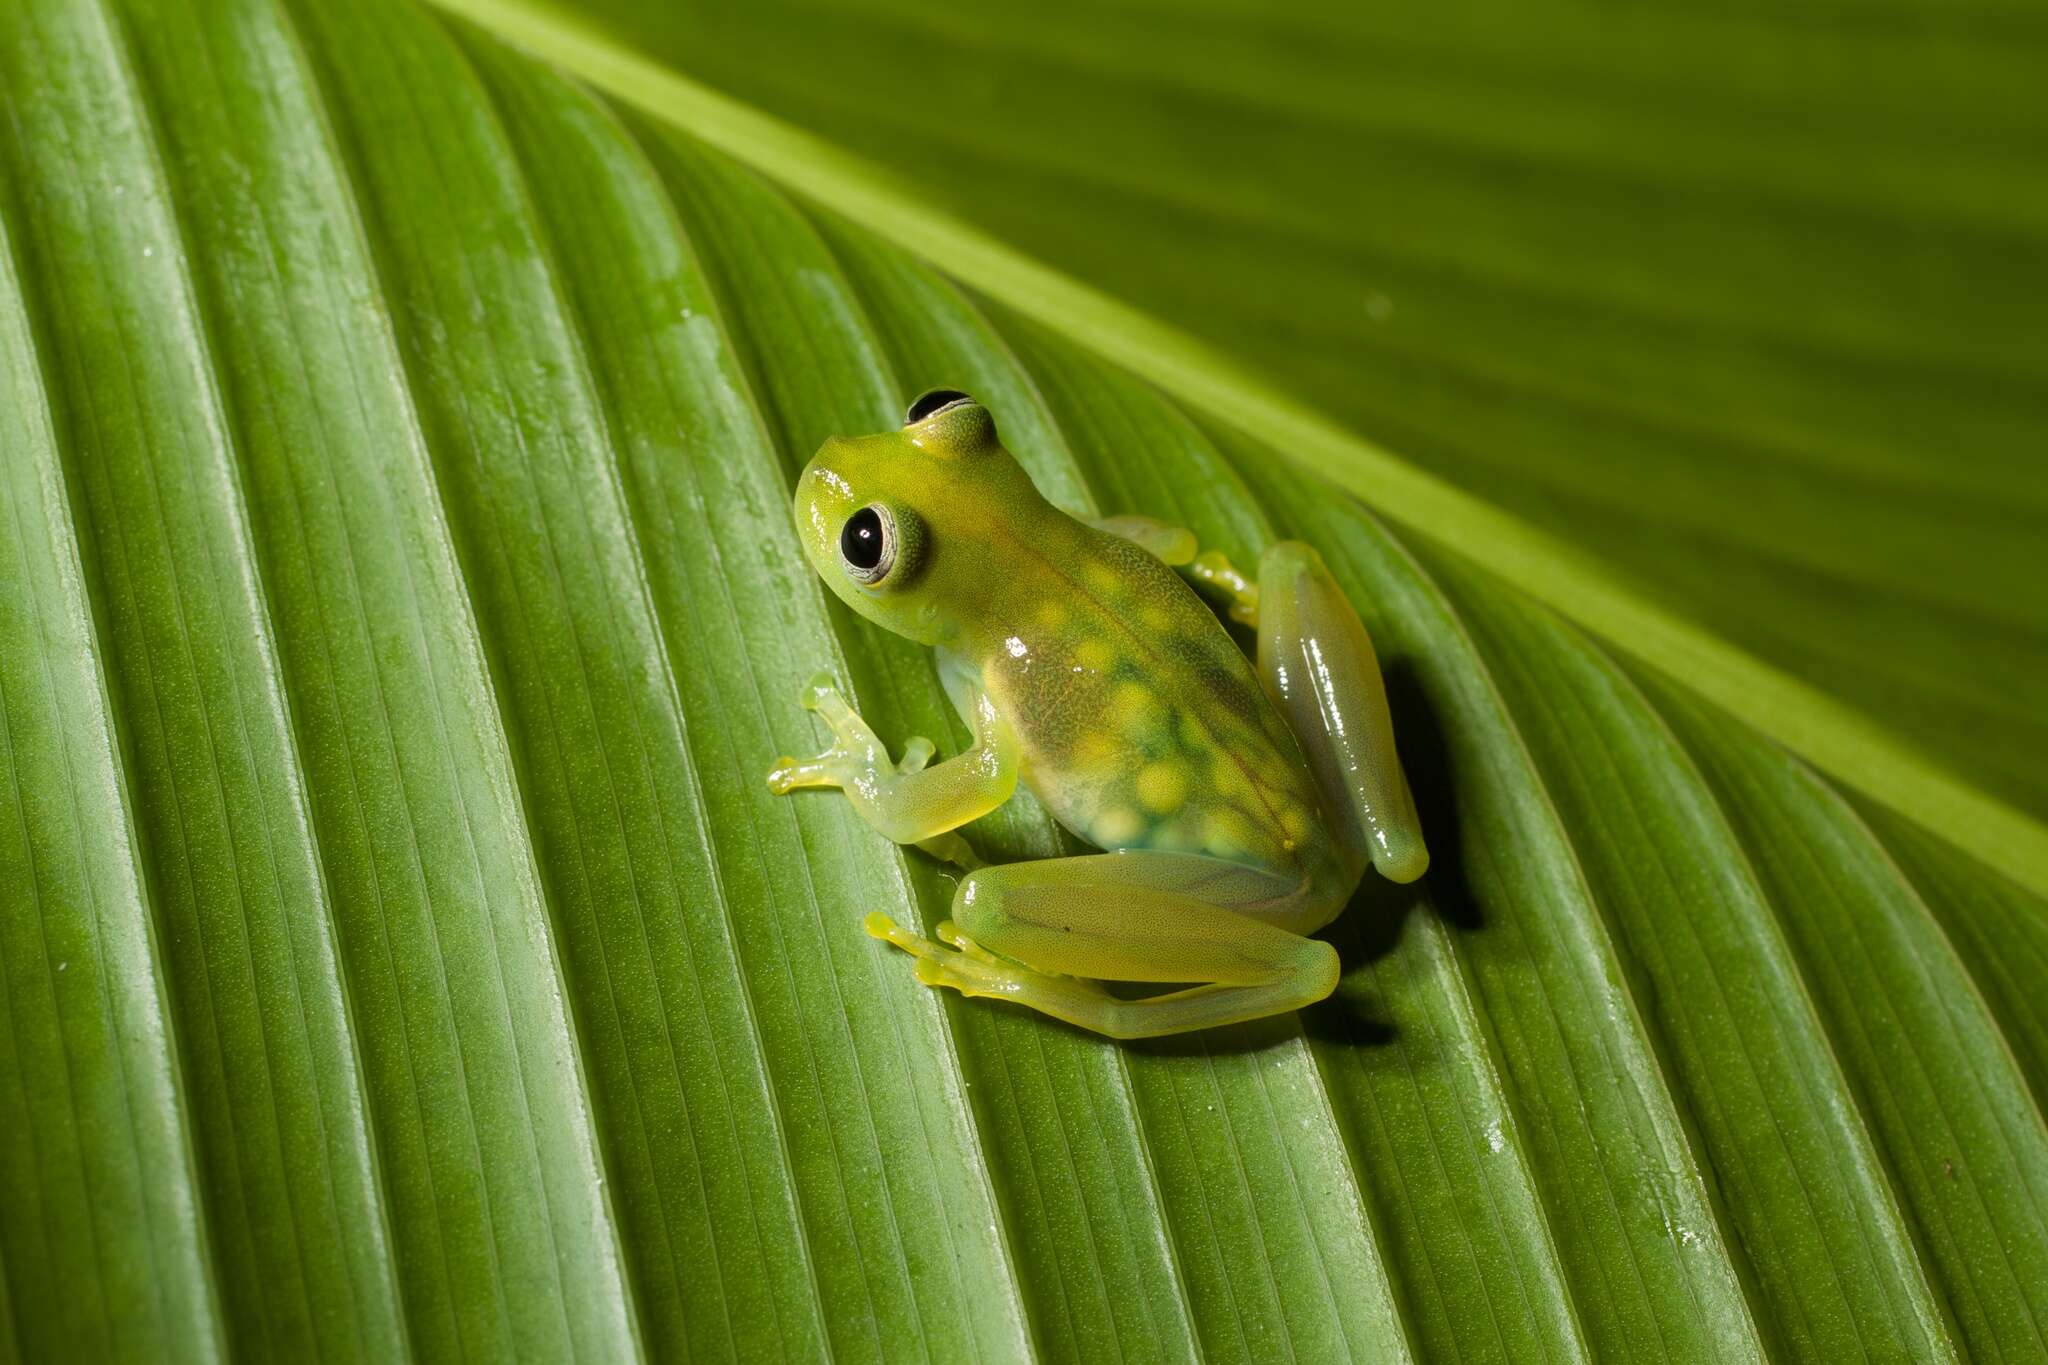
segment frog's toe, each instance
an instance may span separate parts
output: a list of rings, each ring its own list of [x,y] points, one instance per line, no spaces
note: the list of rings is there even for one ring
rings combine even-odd
[[[985,978],[975,962],[959,953],[948,952],[942,957],[921,957],[913,964],[914,975],[920,983],[930,987],[953,989],[968,997],[1002,994],[996,983]]]
[[[941,941],[955,949],[963,956],[991,967],[1002,967],[1007,965],[1003,959],[961,933],[953,921],[949,919],[938,922],[933,931]]]
[[[948,950],[897,924],[887,915],[881,912],[871,912],[864,918],[863,928],[871,936],[886,941],[922,960],[934,959],[948,954]]]
[[[872,912],[863,920],[866,932],[914,955],[913,971],[920,984],[956,989],[967,995],[1005,994],[1012,969],[988,952],[959,935],[951,921],[942,921],[934,930],[943,941],[956,947],[943,946],[901,927],[884,913]]]
[[[927,986],[950,988],[968,997],[1015,998],[1030,993],[1035,986],[1052,984],[1051,979],[1025,968],[1004,961],[968,940],[961,940],[963,947],[960,951],[940,950],[938,955],[918,958],[914,964],[914,973],[919,982]]]
[[[1259,591],[1257,583],[1235,568],[1226,556],[1216,551],[1208,551],[1194,557],[1188,567],[1191,574],[1199,583],[1221,594],[1227,599],[1229,616],[1234,621],[1255,628],[1259,625]]]
[[[835,748],[808,760],[801,761],[786,755],[778,758],[767,774],[767,782],[772,792],[780,796],[798,788],[813,787],[844,787],[846,775],[843,755]]]
[[[905,743],[902,757],[896,766],[899,774],[911,774],[923,770],[935,753],[935,746],[931,740],[923,736],[912,736]]]
[[[826,705],[836,691],[834,679],[829,672],[820,671],[809,678],[800,691],[799,702],[804,709],[815,711]]]
[[[913,974],[922,985],[953,989],[968,997],[1016,998],[1037,990],[1087,991],[1093,989],[1082,983],[1056,979],[1004,959],[961,934],[951,920],[941,921],[933,930],[947,947],[900,927],[884,913],[873,912],[864,919],[865,931],[914,955]]]
[[[803,766],[792,756],[784,755],[777,758],[767,774],[767,781],[771,791],[778,795],[785,794],[799,785],[799,776]]]

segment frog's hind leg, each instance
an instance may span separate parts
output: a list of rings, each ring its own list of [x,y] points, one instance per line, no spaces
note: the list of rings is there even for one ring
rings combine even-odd
[[[1383,679],[1367,631],[1313,547],[1291,540],[1273,545],[1262,556],[1254,606],[1260,669],[1305,750],[1333,815],[1344,818],[1347,838],[1387,879],[1410,883],[1427,871],[1428,857],[1413,799],[1397,754]]]
[[[1292,933],[1278,925],[1303,910],[1299,884],[1221,860],[1194,855],[1137,850],[983,868],[964,879],[954,897],[954,920],[937,928],[947,947],[906,932],[881,915],[870,915],[867,930],[916,955],[919,980],[972,995],[1005,998],[1113,1038],[1135,1038],[1197,1030],[1289,1011],[1322,999],[1335,989],[1338,957],[1329,944]],[[1096,984],[1103,980],[1139,983],[1196,983],[1185,989],[1147,998],[1121,999]]]
[[[1396,882],[1412,882],[1427,870],[1428,856],[1410,791],[1398,759],[1382,675],[1364,626],[1314,549],[1299,541],[1274,543],[1262,556],[1256,583],[1215,550],[1201,553],[1188,565],[1191,578],[1226,602],[1230,618],[1258,630],[1258,663],[1266,682],[1304,748],[1330,810],[1353,853]]]

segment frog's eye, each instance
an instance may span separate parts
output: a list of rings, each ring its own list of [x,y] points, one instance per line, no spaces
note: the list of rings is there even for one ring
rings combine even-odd
[[[907,411],[905,425],[913,425],[946,410],[963,405],[971,405],[974,401],[971,396],[962,391],[945,388],[936,388],[925,392],[912,401]]]
[[[879,505],[869,505],[858,510],[847,519],[840,536],[841,555],[850,575],[864,584],[873,584],[886,577],[894,565],[897,554],[897,536],[894,520],[888,509]]]

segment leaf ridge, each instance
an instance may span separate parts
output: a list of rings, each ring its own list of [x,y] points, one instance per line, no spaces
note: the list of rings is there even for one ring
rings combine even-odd
[[[706,272],[704,293],[711,306],[712,320],[731,356],[747,409],[767,445],[774,446],[765,407],[747,363],[747,357],[733,329],[729,306]],[[657,166],[655,176],[663,198],[676,222],[678,233],[701,268],[704,250],[686,227],[668,179]],[[747,695],[753,699],[758,720],[765,729],[769,721],[752,659],[743,650],[737,655],[748,676]],[[807,862],[800,867],[805,898],[813,921],[823,927],[823,907]],[[654,165],[647,133],[623,118],[621,123],[644,158]],[[800,1219],[806,1244],[806,1262],[822,1309],[822,1288],[818,1287],[808,1221]],[[863,1294],[863,1305],[871,1335],[878,1344],[881,1340],[881,1330],[871,1294]],[[727,614],[738,620],[738,604],[731,598],[726,577],[722,573],[717,576]],[[821,1075],[815,1051],[807,1031],[803,1033],[807,1066],[814,1079]],[[790,954],[782,949],[775,956],[783,966],[782,975],[793,995],[797,986],[788,966]],[[826,1140],[833,1146],[835,1170],[844,1171],[836,1131],[826,1124]],[[850,1219],[850,1209],[843,1179],[833,1185],[842,1212]],[[846,670],[836,636],[829,629],[824,633],[842,673]],[[756,846],[766,843],[750,807],[748,814],[750,833]],[[781,817],[802,838],[799,813],[788,809]],[[858,1235],[851,1237],[857,1259],[866,1257]],[[771,918],[779,950],[784,948],[780,927]],[[783,1158],[786,1165],[794,1166],[784,1138]],[[814,592],[810,596],[822,616],[823,605]],[[779,486],[781,479],[779,466],[770,470]],[[739,754],[733,753],[734,767],[741,766]],[[708,539],[715,546],[717,542],[715,535]],[[707,842],[715,844],[707,830]],[[865,1268],[860,1278],[866,1283]]]
[[[1996,1258],[2011,1290],[1985,1283],[1990,1253],[1972,1254],[1988,1232],[2001,1242],[2016,1230],[1986,1202],[1987,1171],[1956,1172],[1972,1151],[2000,1158],[1999,1186],[2028,1191],[2023,1168],[2048,1162],[2048,1149],[2030,1089],[2018,1085],[2030,1133],[2022,1153],[2000,1090],[1937,1083],[1922,1034],[1954,1039],[1969,1066],[1981,1065],[1967,1034],[1997,1049],[2002,1035],[1987,1008],[1960,1011],[1936,979],[1969,975],[1951,943],[1930,933],[1939,924],[1899,875],[1849,802],[1801,761],[1751,736],[1719,733],[1698,700],[1645,676],[1639,679],[1677,722],[1683,742],[1725,800],[1745,843],[1754,846],[1772,883],[1796,876],[1810,889],[1811,923],[1785,918],[1786,933],[1823,1006],[1822,1019],[1842,1050],[1847,1074],[1922,1243],[1931,1278],[1952,1306],[1965,1350],[2003,1350],[2016,1321],[2030,1340],[2040,1330],[2028,1283],[2002,1248]],[[2032,1247],[2044,1246],[2039,1201],[2027,1200]],[[1941,1152],[1947,1179],[1969,1185],[1952,1196],[1929,1167]],[[1826,850],[1841,874],[1833,881],[1823,875]],[[1853,982],[1839,965],[1853,951],[1857,966]],[[1801,815],[1805,824],[1779,832],[1787,813]]]
[[[442,509],[443,499],[393,322],[392,285],[385,272],[391,267],[374,241],[359,198],[366,182],[360,146],[342,135],[346,122],[329,86],[336,76],[297,40],[306,15],[280,7],[280,18],[304,73],[314,118],[332,152],[339,212],[347,218],[366,288],[363,297],[384,367],[385,397],[402,418],[405,473],[430,493],[416,508],[429,531],[418,547],[427,564],[415,566],[413,553],[394,555],[411,610],[406,617],[431,721],[432,753],[427,765],[443,771],[453,819],[448,822],[466,850],[474,905],[487,908],[498,894],[484,883],[477,810],[458,770],[449,722],[446,665],[423,632],[431,612],[416,575],[422,566],[441,584],[449,632],[439,637],[473,680],[486,676],[486,655],[469,609],[466,586]],[[455,1045],[451,1057],[462,1114],[457,1126],[468,1137],[469,1169],[475,1172],[485,1196],[474,1211],[484,1235],[479,1242],[489,1268],[491,1304],[502,1339],[517,1339],[504,1293],[498,1224],[498,1202],[477,1137],[475,1082],[470,1073],[469,1042],[446,986],[450,972],[436,914],[452,888],[438,893],[426,872],[416,799],[405,785],[411,764],[395,733],[399,723],[384,676],[389,665],[374,660],[367,677],[384,721],[375,738],[400,782],[398,803],[405,828],[404,855],[411,865],[410,887],[429,911],[421,920],[431,958],[441,966],[431,1008],[442,1010]],[[517,1083],[518,1101],[531,1113],[530,1066],[518,1013],[512,1008],[505,981],[504,926],[486,915],[480,921],[491,942],[488,975]],[[465,714],[477,721],[484,789],[500,811],[516,800],[504,772],[492,769],[491,754],[503,765],[511,762],[493,694],[480,708],[473,688]],[[435,1215],[426,1222],[439,1260],[447,1322],[460,1341],[467,1327],[453,1296],[454,1275],[433,1157],[422,1152],[411,1165],[425,1185]],[[425,1092],[412,1037],[415,1022],[408,1011],[398,1010],[401,1054],[408,1078],[409,1117],[421,1143],[450,1125],[429,1125]],[[498,830],[518,853],[503,868],[513,895],[529,903],[540,903],[530,844],[513,825]],[[363,801],[353,735],[345,721],[340,728],[355,810],[369,831],[369,809]],[[399,981],[389,914],[377,914],[375,930],[390,980]],[[391,908],[377,857],[365,858],[365,870],[380,910]],[[550,1164],[537,1154],[534,1124],[527,1122],[529,1170],[544,1185]],[[360,639],[376,638],[364,613],[364,596],[359,589],[349,596]],[[332,675],[332,641],[322,612],[321,647]],[[352,586],[360,533],[347,528]],[[552,1212],[542,1215],[550,1239],[559,1238]],[[553,1190],[541,1189],[542,1208],[552,1207]],[[556,1010],[553,1023],[566,1030],[574,1026]],[[559,1274],[559,1251],[549,1262],[551,1276]],[[556,1296],[557,1317],[566,1323],[561,1296]],[[535,1026],[547,1028],[544,1003]],[[331,459],[322,466],[330,479],[335,475]],[[358,408],[364,391],[357,376]],[[552,964],[552,946],[541,955]]]
[[[250,527],[252,501],[245,480],[245,459],[233,431],[229,403],[220,383],[220,354],[196,269],[187,205],[165,159],[168,133],[132,38],[105,0],[93,0],[109,32],[153,176],[161,184],[166,221],[175,246],[166,254],[176,277],[194,352],[192,368],[204,397],[205,425],[223,468],[223,506],[235,587],[245,596],[254,649],[266,684],[283,677],[272,604]],[[293,843],[304,843],[309,895],[316,906],[319,942],[314,956],[340,989],[331,893],[314,835],[303,760],[287,688],[273,684],[259,689],[258,705],[273,716],[286,760],[279,774]],[[267,1145],[278,1165],[299,1262],[291,1281],[307,1319],[316,1316],[307,1281],[307,1229],[298,1202],[302,1190],[284,1166],[277,1055],[268,1028],[258,1024],[272,1128]],[[288,931],[282,936],[286,962],[281,987],[290,996],[300,1046],[312,1054],[315,1030],[303,990],[302,944]],[[276,815],[267,801],[258,811],[272,897],[280,909],[295,899],[285,888]],[[228,669],[238,751],[258,765],[240,669]],[[260,993],[264,977],[251,938],[251,909],[242,877],[235,877],[235,891],[241,911],[243,966]],[[348,1274],[358,1349],[375,1337],[360,1277]],[[332,1149],[331,1087],[318,1084],[319,1100],[312,1107],[322,1150]],[[238,844],[221,765],[207,765],[225,821],[224,834]],[[323,1167],[316,1194],[336,1224],[342,1216],[334,1177]],[[221,581],[219,536],[205,535],[209,581]],[[210,1017],[214,953],[205,949],[206,916],[194,919],[207,967]],[[358,1075],[352,1071],[343,1085],[352,1110],[362,1104]],[[267,1296],[257,1317],[273,1350],[277,1349]],[[227,1067],[218,1028],[208,1031],[220,1066]],[[202,711],[210,748],[218,748],[211,711]],[[384,1218],[381,1187],[371,1186],[380,1226]],[[316,1333],[311,1343],[316,1356],[326,1351],[325,1333]],[[187,666],[192,668],[189,621],[185,630]],[[240,1179],[233,1186],[238,1202],[244,1195]],[[367,1131],[348,1124],[367,1143]],[[344,1012],[342,1027],[353,1034]]]
[[[1892,1263],[1905,1280],[1911,1315],[1928,1345],[1948,1342],[1939,1297],[1929,1279],[1864,1115],[1860,1112],[1795,955],[1778,924],[1783,912],[1766,893],[1747,850],[1728,821],[1718,797],[1654,703],[1601,645],[1567,622],[1554,628],[1579,651],[1639,723],[1663,739],[1663,761],[1682,779],[1686,792],[1671,799],[1691,803],[1732,857],[1731,873],[1745,889],[1749,911],[1737,913],[1764,938],[1751,940],[1778,972],[1772,995],[1789,991],[1796,1002],[1789,1007],[1808,1019],[1808,1028],[1786,1030],[1792,1036],[1814,1038],[1825,1074],[1812,1073],[1812,1059],[1793,1054],[1785,1059],[1826,1130],[1850,1147],[1845,1164],[1865,1187],[1858,1205],[1875,1205],[1892,1231],[1886,1245],[1906,1245],[1911,1264]],[[1681,913],[1664,919],[1692,941],[1723,1013],[1735,1014],[1726,986],[1721,952],[1692,932],[1692,918]],[[1810,1178],[1792,1153],[1780,1107],[1766,1103],[1774,1145],[1795,1179],[1810,1220],[1820,1221]],[[1759,1093],[1769,1092],[1749,1030],[1736,1028],[1742,1066]],[[1673,995],[1686,988],[1669,962],[1663,934],[1653,933],[1638,949],[1656,956]],[[1855,1221],[1859,1242],[1873,1267],[1888,1259],[1873,1244],[1867,1219]],[[1577,690],[1555,665],[1547,670],[1550,697],[1573,698]],[[1657,1028],[1693,1035],[1705,1021],[1691,1020],[1684,1010],[1668,1009],[1672,1021]],[[1712,1204],[1739,1244],[1749,1242],[1723,1199]],[[1827,1263],[1844,1301],[1848,1303],[1843,1264],[1830,1246]],[[1718,1115],[1723,1100],[1712,1086],[1691,1098],[1713,1105]],[[1702,1153],[1709,1165],[1721,1169],[1711,1136]],[[1795,1296],[1791,1303],[1802,1321],[1808,1321],[1805,1299]],[[1852,1314],[1848,1324],[1862,1339],[1865,1325]],[[1726,1133],[1730,1120],[1717,1116],[1712,1128]],[[1640,938],[1624,924],[1618,930],[1632,944]],[[1666,870],[1666,880],[1677,895],[1676,871]],[[1679,837],[1688,846],[1699,836],[1695,829]],[[1886,1307],[1898,1307],[1887,1294]]]
[[[640,543],[618,467],[610,414],[597,388],[587,342],[576,311],[562,286],[560,258],[537,206],[530,172],[503,114],[503,93],[482,75],[475,47],[451,32],[451,46],[458,51],[490,114],[497,139],[510,153],[521,217],[537,249],[540,275],[545,278],[559,326],[556,330],[568,349],[595,433],[596,462],[603,468],[643,610],[668,697],[680,698],[670,667],[665,633],[652,601],[644,548]],[[595,748],[605,769],[606,811],[630,862],[633,842],[630,829],[618,802],[618,788],[608,747],[600,741]],[[586,647],[572,611],[569,616],[584,687],[584,699],[595,708],[596,701]],[[591,854],[582,820],[577,822],[578,877],[588,898],[595,895],[587,866]],[[646,938],[647,909],[638,875],[628,877],[637,922],[641,925],[650,963],[654,960],[651,939]],[[556,590],[567,596],[567,587],[553,530],[548,528],[549,563]],[[618,1009],[602,928],[594,936],[606,992]],[[633,740],[643,763],[651,762],[642,716],[632,708]],[[662,1022],[669,1031],[668,1056],[680,1090],[680,1065],[676,1057],[672,1020],[664,1009]],[[555,722],[550,697],[550,733],[559,763],[566,766],[561,726]],[[638,1079],[629,1064],[624,1070],[636,1114],[642,1108]],[[721,1282],[718,1293],[728,1341],[734,1340],[729,1301]],[[665,1249],[673,1271],[679,1270],[667,1219],[662,1222]],[[672,878],[675,870],[671,843],[665,837],[657,841]],[[529,798],[521,803],[530,827],[538,821]],[[722,1281],[723,1269],[714,1255],[710,1269],[714,1279]],[[586,508],[585,539],[596,539]],[[524,429],[520,429],[520,450],[526,455]],[[546,520],[546,499],[540,499],[543,524]],[[665,834],[669,819],[665,810],[662,819]],[[616,611],[610,619],[617,636]]]
[[[592,99],[593,107],[616,127],[624,144],[644,167],[681,248],[701,277],[697,248],[687,232],[663,178],[639,138],[604,100]],[[712,325],[718,329],[723,350],[733,357],[732,371],[741,386],[740,401],[765,447],[769,438],[759,401],[731,340],[718,295],[705,278],[702,295],[711,302]],[[731,912],[723,854],[707,822],[699,821],[698,832],[717,891],[722,921],[736,963],[743,961],[743,952]],[[823,1322],[825,1312],[809,1225],[799,1212],[796,1219],[806,1277],[818,1321]],[[769,1094],[781,1166],[793,1170],[783,1109],[771,1069],[763,1068],[763,1080]],[[737,973],[749,1035],[759,1040],[765,1036],[757,1014],[750,979],[744,971]],[[742,651],[738,658],[747,672],[748,685],[741,691],[755,701],[758,717],[765,727],[767,719],[751,659]],[[714,575],[726,614],[737,621],[741,613],[731,594],[729,577],[722,571]],[[694,749],[686,743],[687,773],[700,805],[705,787]],[[679,462],[702,504],[704,500],[694,465],[688,461]],[[758,847],[765,842],[749,807],[748,816],[752,843]],[[704,538],[714,556],[724,557],[715,533]],[[685,730],[689,729],[688,716],[678,700],[677,715]],[[695,598],[685,595],[685,606],[695,615]],[[671,684],[677,685],[671,665]]]
[[[42,358],[48,343],[39,341],[5,211],[0,211],[0,344],[21,365],[20,408],[34,466],[53,566],[70,590],[76,643],[90,666],[93,706],[82,708],[90,718],[105,766],[95,783],[119,814],[122,854],[116,864],[124,895],[137,917],[149,984],[148,1016],[135,1032],[164,1040],[157,1080],[171,1109],[170,1132],[158,1134],[172,1141],[191,1220],[183,1232],[191,1240],[178,1259],[195,1270],[183,1292],[196,1298],[187,1346],[217,1357],[221,1349],[220,1311],[201,1205],[196,1197],[197,1164],[182,1110],[173,1018],[155,936],[149,887],[113,699],[106,685],[105,643],[82,557],[78,520]],[[110,1045],[129,1165],[139,1183],[150,1170],[132,1098],[131,1060],[120,1036],[123,1015],[114,998],[115,955],[109,948],[100,904],[101,861],[85,856],[80,764],[67,729],[59,726],[57,738],[84,880],[94,891],[80,918],[92,946],[100,1020],[114,1035]],[[169,1336],[178,1321],[167,1300],[179,1273],[165,1264],[164,1238],[155,1231],[158,1214],[147,1191],[138,1196],[148,1261],[164,1272],[152,1277],[148,1298],[158,1330]],[[109,1349],[119,1349],[107,1296],[108,1269],[101,1222],[89,1214],[102,1195],[95,1195],[83,1142],[76,1165],[92,1247],[92,1280]],[[57,1044],[72,1132],[82,1135],[88,1127],[79,1100],[73,1041],[59,1019]],[[43,970],[54,1005],[62,963],[50,966],[49,926],[40,876],[32,879]],[[14,764],[13,711],[0,709],[17,811],[25,826],[28,809]],[[0,101],[18,147],[21,134],[20,110],[0,81]],[[59,696],[48,647],[37,651],[47,696]],[[45,1250],[54,1250],[47,1203],[41,1200]],[[11,524],[22,526],[16,497],[7,497]],[[10,990],[7,994],[11,1031],[19,1031]],[[24,842],[30,859],[35,859],[34,839]],[[34,392],[27,392],[31,373],[40,380]],[[21,1130],[33,1141],[33,1126],[24,1122]]]
[[[1398,538],[1388,537],[1419,583],[1430,595],[1475,667],[1473,672],[1490,701],[1542,811],[1541,818],[1571,870],[1576,898],[1584,908],[1581,920],[1603,962],[1618,966],[1621,956],[1584,868],[1583,860],[1558,811],[1557,802],[1484,655],[1480,652],[1463,614],[1420,558]],[[1628,1076],[1645,1119],[1656,1110],[1650,1095],[1660,1096],[1671,1121],[1654,1121],[1663,1142],[1683,1153],[1693,1180],[1697,1183],[1702,1163],[1688,1135],[1675,1122],[1679,1105],[1660,1072],[1646,1081],[1641,1063],[1627,1067],[1615,1059],[1616,1073]],[[1764,1354],[1758,1326],[1728,1246],[1717,1236],[1715,1241],[1722,1267],[1718,1278],[1734,1285],[1733,1301],[1741,1306],[1741,1326],[1751,1356]],[[1617,973],[1608,980],[1634,1025],[1628,1032],[1647,1053],[1653,1053],[1647,1024],[1626,980]],[[1630,1262],[1645,1302],[1652,1298],[1641,1265],[1641,1253],[1630,1238]],[[1707,1311],[1692,1275],[1684,1274],[1683,1280],[1696,1312],[1704,1319]],[[1603,1173],[1602,1186],[1617,1221],[1620,1213],[1612,1184]],[[1536,979],[1548,1012],[1559,1017],[1548,1001],[1548,984],[1540,973]],[[1665,1355],[1672,1349],[1662,1321],[1654,1315]],[[1604,1052],[1611,1041],[1603,1035],[1599,1043]],[[1712,1207],[1701,1189],[1700,1205]]]
[[[471,576],[463,568],[445,501],[439,525],[449,537],[445,550],[453,577],[470,608],[464,613],[465,641],[477,664],[488,717],[485,722],[494,756],[508,769],[514,762],[502,713],[503,702],[489,678],[489,651],[477,621]],[[479,1179],[487,1194],[480,1209],[485,1228],[494,1299],[507,1337],[517,1339],[503,1287],[504,1273],[498,1244],[496,1199],[491,1195],[489,1167],[482,1153],[473,1116],[467,1124]],[[476,816],[459,782],[451,784],[475,894],[481,905],[489,896],[476,872],[483,857],[476,836]],[[512,1012],[505,974],[502,938],[493,932],[491,956],[495,1004],[508,1018]],[[526,1112],[528,1132],[533,1128],[532,1106],[526,1078],[524,1047],[515,1030],[509,1030],[509,1042],[514,1054],[520,1104]],[[560,1252],[558,1245],[548,1261],[555,1284],[554,1302],[567,1339],[574,1339],[567,1321],[559,1274]],[[428,916],[429,941],[443,981],[450,979],[449,963],[443,952],[440,926],[434,917]],[[468,1064],[460,1043],[460,1025],[452,1026],[459,1044],[453,1053],[462,1091],[471,1096]],[[538,886],[530,831],[518,842],[526,855],[525,880]],[[445,711],[436,686],[434,713],[442,722],[438,751],[446,755],[451,749],[445,731]],[[545,1224],[553,1228],[552,1200],[544,1175],[539,1182]],[[412,847],[417,875],[425,883],[423,855],[415,836]],[[422,427],[422,446],[430,466],[434,464],[433,442]],[[416,122],[423,122],[409,86],[405,98]],[[447,497],[441,478],[436,478],[429,484],[439,499]],[[386,254],[373,241],[370,248],[374,257],[382,261]],[[528,1149],[539,1165],[537,1146],[529,1138]],[[512,802],[524,813],[526,802],[515,795]],[[425,387],[415,375],[408,383]],[[386,279],[381,269],[378,278]]]

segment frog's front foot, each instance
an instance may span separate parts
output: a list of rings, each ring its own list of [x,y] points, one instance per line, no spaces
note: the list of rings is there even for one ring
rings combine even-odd
[[[881,741],[838,692],[829,674],[821,672],[809,679],[800,693],[799,704],[823,718],[834,733],[834,744],[805,761],[786,755],[778,758],[766,777],[771,790],[779,795],[804,787],[848,787],[866,778],[916,773],[925,768],[936,750],[930,739],[916,735],[906,741],[902,761],[892,764]]]
[[[836,759],[840,756],[828,750],[812,759],[803,762],[787,754],[778,758],[767,775],[768,786],[775,795],[782,795],[801,787],[838,787],[844,784],[843,775],[836,771]]]

